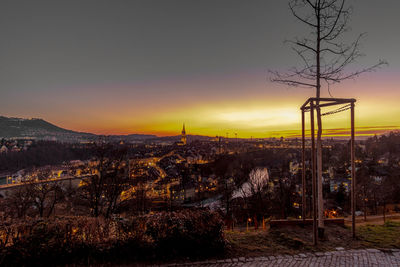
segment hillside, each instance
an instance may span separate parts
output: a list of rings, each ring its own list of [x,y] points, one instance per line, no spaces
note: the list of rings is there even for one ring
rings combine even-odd
[[[72,142],[91,141],[97,139],[98,135],[90,133],[77,132],[59,127],[42,119],[35,118],[29,119],[4,117],[6,116],[0,116],[0,138],[25,138],[43,140],[51,140],[67,142]],[[132,134],[130,135],[121,135],[109,136],[109,138],[116,141],[121,140],[131,141],[134,140],[142,140],[150,138],[155,138],[156,136],[152,135]]]
[[[0,138],[27,138],[40,139],[57,140],[64,141],[82,139],[89,139],[95,137],[95,135],[88,133],[82,133],[69,130],[59,127],[48,122],[42,119],[32,118],[34,119],[11,118],[0,116]]]

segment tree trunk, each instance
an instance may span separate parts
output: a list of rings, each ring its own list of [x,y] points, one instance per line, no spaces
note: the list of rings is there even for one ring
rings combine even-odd
[[[258,226],[257,215],[254,215],[254,229],[257,230],[258,230]]]
[[[317,115],[317,124],[318,128],[317,133],[317,181],[318,189],[317,187],[318,195],[318,233],[320,238],[323,238],[324,234],[324,208],[323,197],[322,174],[322,125],[321,110],[319,106],[319,102],[321,87],[321,64],[320,60],[321,52],[321,20],[320,14],[321,10],[320,7],[320,3],[318,0],[317,15],[317,39],[316,56],[317,70],[316,81]]]
[[[386,221],[386,201],[383,201],[383,218],[385,224]]]
[[[56,192],[54,192],[55,196],[54,194],[54,198],[51,205],[50,204],[49,210],[47,214],[47,218],[49,218],[54,210],[55,209],[55,205],[57,201],[57,197]]]
[[[318,198],[318,227],[323,229],[324,227],[324,212],[323,193],[323,187],[322,170],[323,172],[322,163],[322,129],[321,112],[319,108],[318,107],[317,112],[318,129],[317,142],[317,172]],[[320,230],[318,231],[322,231],[324,230]]]
[[[44,200],[42,198],[38,198],[38,200],[34,203],[37,208],[39,213],[39,217],[42,218],[43,218],[44,210]]]
[[[365,194],[364,197],[364,221],[367,221],[366,215],[367,211],[366,207],[367,205],[366,206]]]
[[[41,219],[43,216],[44,210],[43,205],[40,204],[39,207],[39,215]]]

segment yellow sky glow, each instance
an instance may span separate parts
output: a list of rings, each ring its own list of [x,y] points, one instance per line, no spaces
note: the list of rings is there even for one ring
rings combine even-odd
[[[187,133],[211,136],[219,135],[224,136],[228,133],[232,138],[236,132],[239,137],[248,138],[252,136],[256,138],[275,137],[283,136],[287,137],[300,135],[301,113],[299,109],[299,103],[281,103],[277,106],[272,102],[257,103],[251,101],[246,103],[229,103],[177,108],[154,114],[149,113],[139,118],[126,116],[121,116],[116,120],[110,120],[107,124],[106,134],[128,134],[133,132],[148,133],[165,136],[166,135],[178,135],[184,121],[186,125]],[[370,135],[400,128],[400,111],[391,105],[372,103],[365,101],[356,104],[356,126],[358,135]],[[338,136],[347,135],[350,122],[350,111],[323,117],[323,129],[337,129],[324,131],[327,136]],[[309,116],[307,112],[307,127],[309,127]],[[335,108],[327,108],[326,112]],[[387,114],[394,114],[389,118]],[[96,133],[96,127],[92,131]]]
[[[130,134],[134,133],[155,134],[160,136],[179,135],[184,122],[188,134],[214,136],[226,136],[227,132],[232,138],[237,132],[238,137],[247,138],[252,136],[256,138],[299,136],[301,128],[301,116],[300,107],[308,97],[313,96],[313,91],[309,89],[293,88],[281,88],[276,85],[266,84],[265,79],[256,79],[252,77],[239,83],[235,80],[219,81],[207,85],[188,82],[165,85],[169,88],[178,88],[179,93],[173,94],[172,89],[168,95],[128,97],[114,101],[112,92],[104,89],[104,95],[93,95],[93,101],[99,104],[94,108],[83,103],[79,111],[71,110],[70,115],[67,119],[60,120],[57,114],[47,119],[56,124],[69,129],[100,134]],[[400,128],[400,108],[398,101],[400,94],[395,79],[377,79],[373,75],[356,82],[349,82],[336,86],[332,89],[333,97],[342,98],[357,98],[355,114],[357,134],[362,135],[370,135]],[[327,136],[348,134],[346,129],[350,126],[350,111],[323,117],[323,129],[332,129],[325,132]],[[182,93],[187,86],[196,87],[195,95]],[[232,89],[229,94],[220,93],[224,87]],[[331,111],[337,107],[324,108],[324,111]],[[308,128],[309,114],[306,118]],[[206,91],[201,88],[211,88]]]

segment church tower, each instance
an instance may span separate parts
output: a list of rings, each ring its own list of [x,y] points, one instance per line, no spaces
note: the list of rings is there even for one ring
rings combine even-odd
[[[183,127],[181,135],[181,142],[184,146],[185,145],[187,144],[187,140],[185,128],[185,124],[183,122]]]

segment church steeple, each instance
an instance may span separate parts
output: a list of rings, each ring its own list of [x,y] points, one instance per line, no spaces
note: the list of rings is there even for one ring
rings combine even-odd
[[[183,127],[181,135],[181,141],[184,146],[185,144],[186,146],[187,142],[185,127],[185,123],[183,123]]]

